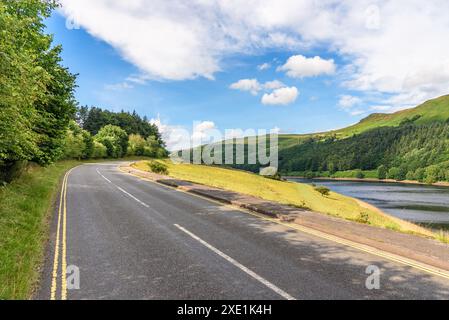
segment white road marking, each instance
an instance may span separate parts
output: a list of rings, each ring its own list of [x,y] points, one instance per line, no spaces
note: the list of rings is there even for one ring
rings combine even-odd
[[[175,223],[175,227],[179,229],[191,237],[196,240],[209,249],[235,266],[261,283],[281,296],[287,300],[297,300],[287,293],[270,282],[257,274],[240,263],[219,250],[197,236],[192,233],[186,229]]]
[[[118,190],[119,190],[133,199],[137,202],[144,206],[144,207],[149,208],[149,205],[148,205],[132,195],[132,194],[129,193],[120,187],[115,185]]]
[[[102,175],[98,169],[96,169],[96,171],[101,177],[107,181],[107,182],[112,183],[110,180],[103,175]]]
[[[102,175],[98,169],[96,169],[97,173],[104,179],[108,182],[115,186],[116,188],[125,194],[133,199],[140,204],[147,208],[149,208],[149,205],[148,205],[137,198],[131,194],[127,192],[127,191],[113,183],[107,178],[103,175]]]

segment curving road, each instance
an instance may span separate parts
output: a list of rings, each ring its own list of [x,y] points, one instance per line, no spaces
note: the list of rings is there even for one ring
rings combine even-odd
[[[75,168],[68,176],[65,190],[61,195],[52,225],[52,232],[40,288],[36,295],[37,299],[301,299],[449,299],[449,280],[393,262],[267,221],[229,207],[125,174],[117,169],[117,163],[86,165]],[[368,290],[366,286],[367,277],[366,270],[370,265],[380,268],[380,289]],[[68,279],[60,276],[68,272]]]

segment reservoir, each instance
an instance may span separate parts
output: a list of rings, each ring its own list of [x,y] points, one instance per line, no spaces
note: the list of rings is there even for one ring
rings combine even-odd
[[[314,180],[299,178],[289,178],[290,181],[312,184],[319,186],[325,186],[335,192],[362,200],[375,206],[387,213],[402,219],[417,223],[440,228],[440,227],[449,228],[449,187],[443,187],[394,183],[341,181],[337,180]]]

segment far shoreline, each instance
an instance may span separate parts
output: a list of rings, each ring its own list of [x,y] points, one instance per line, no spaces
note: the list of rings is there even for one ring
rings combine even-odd
[[[417,181],[408,180],[400,181],[392,179],[386,179],[380,180],[382,179],[368,178],[343,178],[321,177],[309,178],[302,176],[282,176],[283,178],[288,179],[295,179],[320,180],[333,180],[338,181],[361,182],[384,183],[406,184],[413,185],[429,186],[444,187],[449,187],[449,182],[439,182],[430,184]]]

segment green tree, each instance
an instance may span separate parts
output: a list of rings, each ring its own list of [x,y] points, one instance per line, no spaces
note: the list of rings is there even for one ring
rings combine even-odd
[[[106,145],[105,147],[102,143],[95,141],[93,143],[93,149],[92,158],[97,159],[102,159],[107,157],[108,155]]]
[[[130,156],[143,156],[145,152],[145,148],[147,145],[147,141],[141,136],[137,134],[131,134],[129,137],[129,145],[127,154]]]
[[[25,1],[3,0],[0,3],[0,115],[0,166],[8,166],[17,161],[32,160],[42,164],[47,164],[55,160],[62,155],[64,138],[69,122],[74,110],[73,92],[75,85],[75,76],[69,73],[61,64],[60,54],[62,49],[58,46],[52,48],[52,37],[45,34],[44,20],[50,16],[52,10],[57,6],[55,1],[29,0]]]
[[[115,158],[120,158],[125,156],[127,152],[128,144],[128,134],[124,130],[117,126],[109,125],[103,127],[95,137],[95,140],[103,144],[107,149],[107,153],[108,157]]]

